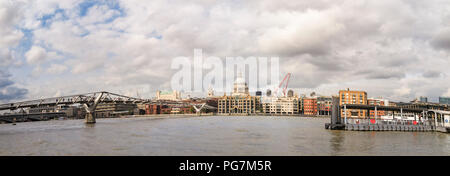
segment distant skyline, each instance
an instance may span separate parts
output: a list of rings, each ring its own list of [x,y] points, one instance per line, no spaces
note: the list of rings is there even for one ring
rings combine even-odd
[[[13,101],[99,91],[103,90],[131,96],[154,97],[156,90],[171,90],[170,79],[177,70],[169,69],[172,59],[179,56],[192,56],[195,48],[203,49],[204,54],[224,58],[228,56],[276,56],[280,58],[280,77],[292,72],[289,87],[309,93],[313,91],[319,94],[330,95],[347,88],[366,91],[369,97],[382,97],[396,101],[408,101],[425,95],[429,101],[437,102],[439,96],[450,96],[450,10],[450,0],[413,1],[385,0],[319,0],[299,1],[279,0],[243,1],[228,0],[212,2],[205,0],[155,0],[149,1],[127,0],[100,1],[48,0],[0,0],[0,103]]]

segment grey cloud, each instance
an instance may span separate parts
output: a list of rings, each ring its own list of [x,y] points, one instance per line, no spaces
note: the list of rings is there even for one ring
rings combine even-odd
[[[13,84],[13,82],[12,81],[5,78],[0,78],[0,88],[4,88],[5,87]]]
[[[18,3],[5,2],[3,1],[1,2],[0,3],[1,14],[0,17],[0,24],[9,27],[15,23],[18,19],[19,15],[20,15],[18,10],[19,8]]]
[[[21,2],[14,2],[0,1],[0,53],[0,102],[6,100],[19,99],[23,98],[27,93],[27,89],[19,88],[14,85],[14,81],[10,79],[11,75],[6,71],[14,64],[19,63],[13,55],[13,50],[17,45],[22,37],[23,37],[23,33],[15,27],[19,21],[22,16],[20,6]]]
[[[7,87],[3,89],[2,89],[0,93],[0,101],[8,100],[21,99],[25,97],[25,96],[28,92],[28,90],[23,88],[11,87]]]
[[[403,78],[405,77],[405,73],[404,73],[400,71],[387,71],[389,72],[383,71],[385,72],[375,72],[371,74],[368,75],[367,78],[372,79],[382,79],[399,78]]]
[[[380,58],[373,58],[373,60],[378,60],[378,61],[380,64],[380,66],[389,67],[397,67],[406,65],[416,63],[418,60],[417,56],[407,53],[398,53],[394,54],[389,54]]]
[[[310,63],[314,65],[321,70],[328,72],[338,71],[345,70],[346,68],[349,64],[346,60],[346,58],[338,57],[340,56],[330,55],[326,55],[322,56],[310,56],[298,61]]]
[[[388,79],[395,78],[400,79],[405,77],[406,76],[404,72],[400,70],[388,69],[383,68],[380,68],[376,69],[367,69],[355,72],[355,75],[361,75],[366,78],[369,79]]]
[[[424,72],[422,75],[427,78],[436,78],[440,76],[441,76],[441,72],[437,71],[434,71],[431,70]]]
[[[23,88],[19,88],[13,85],[15,83],[14,82],[10,80],[10,74],[5,72],[5,71],[0,70],[0,101],[25,98],[24,97],[28,92],[28,90]]]
[[[0,67],[4,67],[10,65],[13,61],[12,57],[9,50],[7,49],[0,48]]]
[[[445,28],[447,29],[443,29],[436,33],[434,37],[433,37],[431,41],[431,45],[437,49],[441,49],[450,51],[450,28]]]
[[[285,61],[281,63],[281,74],[289,72],[292,73],[292,76],[289,83],[289,87],[294,88],[316,88],[321,85],[333,82],[335,78],[340,76],[342,70],[333,69],[333,68],[329,70],[317,65],[323,65],[318,63],[312,64],[314,63],[309,63],[308,59],[314,59],[314,57],[304,59],[290,59]],[[279,76],[284,76],[283,74]]]

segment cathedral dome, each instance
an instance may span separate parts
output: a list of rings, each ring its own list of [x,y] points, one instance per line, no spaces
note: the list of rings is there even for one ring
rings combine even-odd
[[[242,74],[240,73],[235,81],[235,84],[246,84],[245,80],[242,78]]]
[[[248,87],[246,83],[244,78],[243,78],[241,73],[239,73],[237,79],[235,80],[234,87],[232,95],[235,96],[244,96],[249,95],[248,92]]]

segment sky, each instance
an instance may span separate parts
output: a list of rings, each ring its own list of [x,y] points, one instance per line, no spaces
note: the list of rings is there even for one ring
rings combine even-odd
[[[293,73],[288,86],[298,89],[300,94],[308,94],[313,91],[320,95],[332,95],[345,88],[368,91],[368,97],[382,97],[397,101],[409,101],[420,96],[426,96],[433,102],[440,96],[450,96],[450,1],[446,0],[375,0],[307,0],[299,1],[277,0],[250,0],[246,1],[228,0],[220,1],[198,0],[153,0],[149,1],[127,0],[106,1],[40,0],[0,0],[0,102],[7,102],[105,90],[126,95],[147,98],[154,97],[156,90],[170,90],[170,79],[177,70],[170,69],[171,60],[178,56],[192,56],[194,49],[199,48],[207,55],[223,58],[227,56],[279,56],[281,75]]]

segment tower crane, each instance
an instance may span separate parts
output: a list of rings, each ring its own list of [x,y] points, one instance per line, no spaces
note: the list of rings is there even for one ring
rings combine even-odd
[[[286,83],[282,91],[283,91],[283,96],[286,96],[286,91],[288,86],[289,80],[291,76],[291,73],[287,73],[283,80],[280,82],[279,86],[275,89],[274,94],[277,95],[278,93],[278,89],[281,88],[281,87],[286,80]]]

